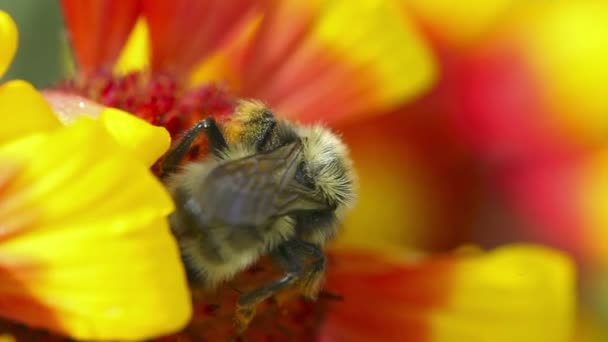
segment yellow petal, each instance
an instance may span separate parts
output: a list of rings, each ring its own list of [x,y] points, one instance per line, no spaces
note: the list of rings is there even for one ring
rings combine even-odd
[[[459,47],[476,42],[491,31],[515,5],[516,1],[512,0],[467,0],[455,2],[449,2],[438,0],[400,0],[404,7],[413,14],[435,34],[442,40],[453,46]]]
[[[455,267],[450,284],[452,294],[445,307],[432,313],[432,341],[466,342],[479,341],[507,342],[570,341],[573,333],[575,306],[575,298],[574,269],[572,263],[564,256],[548,249],[523,245],[500,248],[485,255],[481,254],[463,258]]]
[[[398,8],[388,1],[376,0],[364,0],[355,2],[346,0],[325,3],[323,16],[312,34],[340,54],[346,63],[359,67],[367,66],[380,89],[374,89],[378,101],[385,106],[391,106],[411,98],[430,87],[435,77],[435,67],[432,55],[411,22],[399,15]]]
[[[9,66],[15,53],[17,48],[18,38],[18,33],[17,28],[15,23],[9,15],[5,12],[0,10],[0,78],[3,75]]]
[[[585,1],[547,3],[541,2],[542,5],[532,6],[523,18],[515,17],[512,26],[516,28],[516,39],[521,45],[521,51],[531,63],[534,72],[543,88],[544,98],[561,125],[563,130],[584,141],[605,144],[608,131],[608,99],[606,95],[608,80],[608,65],[603,57],[608,55],[608,2],[589,0]]]
[[[0,85],[0,123],[0,144],[15,138],[39,131],[44,131],[60,127],[61,125],[48,103],[44,99],[34,88],[31,84],[20,80],[16,80]]]
[[[0,148],[0,160],[23,166],[19,173],[7,182],[0,193],[0,220],[6,228],[0,238],[0,278],[10,276],[7,286],[0,287],[0,315],[35,326],[51,329],[79,339],[141,340],[176,331],[186,324],[191,314],[191,303],[177,246],[169,230],[166,217],[173,209],[172,201],[164,188],[148,169],[119,146],[99,121],[83,117],[73,124],[46,134],[38,134],[15,141]],[[16,307],[10,307],[11,302],[21,303]]]
[[[101,121],[120,145],[128,149],[147,166],[151,166],[157,160],[166,152],[170,145],[171,138],[167,130],[163,127],[155,126],[150,124],[143,120],[138,118],[133,115],[114,108],[107,108],[102,111],[100,118]]]
[[[43,95],[50,104],[62,123],[68,125],[72,123],[80,117],[85,116],[99,119],[105,126],[118,143],[131,152],[146,165],[150,166],[167,150],[170,144],[170,138],[169,134],[165,128],[152,125],[141,119],[131,114],[118,109],[103,106],[79,96],[56,91],[44,91]]]
[[[147,68],[149,64],[149,44],[149,36],[147,23],[143,17],[140,17],[133,29],[124,47],[114,68],[114,72],[118,75],[124,75],[131,72],[141,71]]]

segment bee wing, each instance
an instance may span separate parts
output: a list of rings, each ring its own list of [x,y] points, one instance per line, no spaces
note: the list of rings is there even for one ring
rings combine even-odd
[[[266,154],[260,154],[226,163],[219,166],[209,175],[204,184],[204,188],[200,199],[201,207],[205,209],[205,218],[209,223],[248,226],[258,226],[268,223],[270,219],[281,216],[293,211],[302,210],[323,209],[328,207],[327,203],[314,197],[311,190],[295,181],[295,175],[301,156],[302,147],[300,141],[282,147]]]

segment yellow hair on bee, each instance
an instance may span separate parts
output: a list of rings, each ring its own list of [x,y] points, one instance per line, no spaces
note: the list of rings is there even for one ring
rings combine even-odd
[[[257,100],[239,100],[228,122],[224,125],[223,130],[224,136],[229,144],[239,140],[244,134],[251,135],[258,135],[262,132],[259,132],[260,126],[255,124],[257,122],[263,123],[265,118],[271,118],[272,114],[262,102]]]

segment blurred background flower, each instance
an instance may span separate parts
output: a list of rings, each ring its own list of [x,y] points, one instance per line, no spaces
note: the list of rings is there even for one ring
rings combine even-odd
[[[607,322],[604,223],[606,219],[603,151],[606,73],[602,58],[608,48],[606,6],[602,1],[560,2],[528,2],[513,0],[468,0],[453,6],[441,1],[377,1],[354,4],[344,1],[309,2],[287,1],[234,1],[228,7],[215,2],[189,3],[121,1],[63,2],[75,52],[71,81],[60,87],[127,110],[177,133],[203,114],[225,115],[233,96],[249,96],[264,99],[280,114],[306,122],[322,120],[343,134],[352,151],[361,180],[359,205],[348,219],[337,246],[327,288],[344,296],[344,301],[328,304],[326,325],[321,328],[323,338],[330,341],[362,339],[463,340],[567,340],[573,294],[569,292],[569,263],[553,252],[524,247],[503,247],[488,254],[450,254],[453,249],[467,243],[490,249],[515,242],[535,242],[559,248],[573,257],[579,270],[580,326],[576,339],[602,341],[606,332],[599,328]],[[36,32],[32,17],[47,13],[41,23],[52,44],[28,55],[65,57],[65,38],[57,6],[49,9],[24,3],[13,10],[24,15],[22,30]],[[23,61],[25,68],[8,71],[46,87],[65,76],[64,65],[51,58],[47,60]],[[439,253],[438,257],[422,261],[403,260],[413,252],[421,254]],[[39,72],[25,75],[28,65],[46,65]],[[148,66],[153,77],[134,72]],[[32,48],[40,38],[30,32]]]

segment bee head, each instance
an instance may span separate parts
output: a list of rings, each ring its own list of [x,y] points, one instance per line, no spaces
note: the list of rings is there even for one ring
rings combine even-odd
[[[334,209],[350,208],[354,203],[355,197],[355,176],[347,147],[336,135],[326,128],[318,125],[307,127],[297,127],[298,133],[302,140],[302,158],[296,172],[296,181],[316,192]]]

